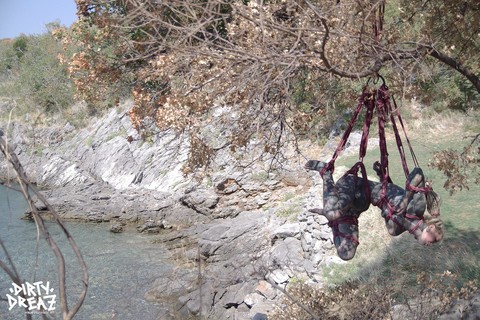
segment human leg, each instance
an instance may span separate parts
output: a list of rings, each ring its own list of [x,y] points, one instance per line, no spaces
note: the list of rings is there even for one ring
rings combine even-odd
[[[407,189],[409,185],[410,186],[416,188],[421,188],[425,186],[425,177],[421,168],[417,167],[415,167],[410,173],[407,178]]]
[[[324,209],[317,209],[319,208],[308,210],[312,212],[324,215],[329,221],[335,220],[341,216],[339,212],[337,207],[338,197],[335,188],[335,184],[331,172],[327,171],[323,176],[323,195]],[[305,165],[306,169],[320,172],[326,164],[326,163],[316,160],[309,160]]]

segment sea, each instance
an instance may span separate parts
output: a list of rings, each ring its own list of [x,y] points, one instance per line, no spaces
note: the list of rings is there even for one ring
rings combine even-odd
[[[144,295],[152,286],[156,279],[170,275],[174,267],[168,259],[168,252],[161,244],[153,243],[153,236],[140,234],[134,231],[116,234],[110,232],[108,223],[66,222],[67,227],[81,251],[89,271],[89,285],[86,299],[75,319],[145,319],[164,319],[167,312],[167,306],[149,302],[144,299]],[[0,239],[3,245],[0,249],[0,267],[0,319],[25,319],[25,305],[33,319],[42,319],[42,312],[47,312],[50,319],[62,319],[59,297],[57,264],[55,256],[48,246],[44,237],[38,236],[37,227],[34,222],[20,219],[28,208],[22,194],[0,184]],[[74,254],[60,228],[54,222],[47,222],[47,228],[64,253],[66,262],[67,292],[69,308],[74,304],[81,288],[82,275]],[[13,284],[5,269],[13,270],[13,265],[22,280],[22,286]],[[35,298],[28,301],[22,300],[21,291]],[[40,306],[48,311],[39,311]]]

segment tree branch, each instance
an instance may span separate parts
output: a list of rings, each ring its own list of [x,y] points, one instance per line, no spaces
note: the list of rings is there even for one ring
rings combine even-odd
[[[464,65],[458,61],[447,55],[430,46],[431,47],[426,47],[430,50],[429,55],[438,60],[446,64],[454,69],[464,76],[472,83],[480,94],[480,78],[472,72]]]
[[[57,213],[46,200],[43,196],[29,181],[23,167],[15,154],[9,146],[7,142],[3,137],[3,131],[0,130],[0,148],[7,161],[12,165],[16,172],[19,184],[23,194],[27,201],[32,212],[32,215],[40,231],[57,258],[57,267],[59,282],[60,303],[64,320],[73,318],[83,303],[85,299],[88,286],[88,273],[86,264],[78,247],[64,224]],[[78,299],[74,306],[69,310],[67,301],[65,267],[65,262],[64,257],[56,242],[51,236],[46,225],[42,217],[39,213],[34,203],[32,196],[33,194],[43,203],[53,216],[56,223],[60,226],[76,256],[77,260],[80,265],[82,272],[82,290]]]

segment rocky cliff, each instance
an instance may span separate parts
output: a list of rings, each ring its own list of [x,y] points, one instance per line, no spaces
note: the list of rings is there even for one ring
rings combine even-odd
[[[42,187],[50,202],[63,218],[85,221],[102,222],[115,233],[133,227],[140,232],[160,234],[162,238],[158,242],[169,247],[180,269],[173,279],[158,279],[146,293],[147,301],[170,301],[181,316],[189,314],[210,314],[213,318],[260,319],[273,308],[274,303],[291,278],[322,284],[321,266],[339,261],[334,253],[327,221],[321,216],[308,214],[306,208],[321,205],[319,179],[314,179],[302,169],[303,163],[295,162],[286,164],[281,171],[267,172],[269,163],[256,163],[246,167],[236,166],[228,154],[220,154],[215,160],[211,174],[201,178],[184,176],[181,169],[188,155],[188,139],[172,132],[165,132],[141,138],[131,124],[127,113],[129,101],[93,122],[87,127],[79,130],[68,124],[64,126],[36,127],[13,123],[3,130],[33,182]],[[3,178],[12,178],[14,173],[3,161],[0,168]]]
[[[43,189],[53,207],[65,218],[102,223],[114,233],[130,228],[142,232],[156,234],[155,242],[170,249],[172,261],[176,266],[170,278],[159,278],[146,289],[146,301],[171,304],[172,319],[198,315],[213,319],[266,319],[283,294],[282,290],[294,282],[307,282],[321,287],[323,283],[322,271],[324,267],[333,263],[344,263],[336,256],[331,239],[331,232],[324,217],[308,213],[308,208],[321,206],[321,180],[317,174],[307,173],[303,168],[303,162],[293,158],[280,170],[268,172],[268,163],[255,162],[247,166],[238,165],[228,154],[218,154],[209,176],[185,177],[181,170],[188,154],[188,139],[172,132],[164,132],[141,138],[131,124],[127,112],[131,102],[127,102],[98,119],[93,119],[86,128],[79,130],[68,124],[64,126],[36,127],[13,123],[2,127],[6,137],[33,181]],[[5,161],[0,161],[0,176],[4,179],[12,178],[14,174]],[[327,160],[335,143],[327,144],[326,154],[320,154],[318,158]],[[353,133],[350,143],[355,151],[361,135]],[[255,157],[255,149],[245,150]]]

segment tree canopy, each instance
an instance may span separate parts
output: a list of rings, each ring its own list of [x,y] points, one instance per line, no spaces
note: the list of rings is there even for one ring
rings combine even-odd
[[[437,1],[375,0],[263,0],[258,1],[206,0],[165,1],[147,0],[76,0],[79,18],[70,32],[59,32],[65,45],[78,44],[82,48],[68,60],[70,73],[75,82],[79,96],[91,103],[110,97],[114,98],[116,92],[131,88],[135,104],[130,113],[133,123],[139,130],[151,128],[153,122],[160,130],[173,129],[189,134],[192,146],[191,165],[187,171],[208,163],[210,156],[220,149],[240,150],[254,141],[263,145],[265,152],[280,160],[278,150],[302,134],[312,134],[332,106],[351,106],[355,104],[356,92],[369,77],[376,77],[379,73],[388,76],[389,84],[406,95],[424,97],[420,92],[430,90],[429,84],[447,77],[454,79],[459,92],[457,100],[452,99],[451,104],[462,109],[477,108],[480,89],[479,71],[480,3],[473,1],[441,0]],[[213,143],[203,128],[212,123],[222,127],[222,143]]]

